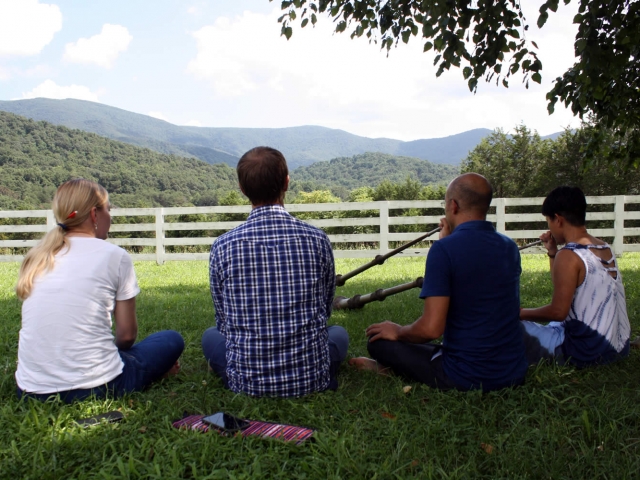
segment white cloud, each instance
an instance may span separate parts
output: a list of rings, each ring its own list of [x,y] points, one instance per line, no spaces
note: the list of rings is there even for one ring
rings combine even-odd
[[[111,68],[118,57],[122,52],[126,51],[130,43],[133,38],[126,27],[119,25],[104,24],[101,33],[88,38],[80,38],[76,43],[68,43],[65,47],[64,60],[74,63],[93,64],[106,68]]]
[[[200,121],[192,119],[192,120],[187,121],[184,125],[186,126],[190,126],[201,127],[202,125]]]
[[[224,102],[225,120],[240,126],[263,126],[276,127],[313,124],[339,128],[362,135],[410,139],[440,137],[475,128],[502,128],[509,130],[521,122],[544,135],[558,131],[573,120],[573,116],[558,105],[553,116],[547,115],[545,94],[551,87],[551,80],[560,75],[573,61],[573,38],[576,30],[571,27],[571,5],[551,15],[548,24],[540,31],[535,26],[536,17],[529,20],[534,27],[526,34],[539,45],[543,68],[543,86],[530,82],[528,91],[521,82],[521,77],[511,78],[509,89],[481,82],[477,95],[470,93],[459,69],[453,69],[436,79],[432,53],[423,54],[421,41],[415,38],[407,45],[401,44],[387,55],[364,38],[351,40],[348,34],[333,34],[334,23],[322,16],[315,28],[302,29],[296,24],[292,38],[288,41],[279,35],[280,26],[276,20],[280,13],[277,8],[267,15],[248,12],[233,18],[223,18],[192,33],[197,45],[197,53],[186,68],[195,78],[209,82],[218,102]],[[234,112],[245,112],[243,118]]]
[[[61,99],[72,98],[97,102],[99,95],[97,92],[92,92],[88,87],[74,84],[67,86],[60,86],[51,80],[49,78],[29,92],[23,93],[21,98],[26,99],[44,97],[44,98]]]
[[[168,120],[161,112],[157,111],[149,111],[147,114],[147,115],[161,120],[168,121]]]
[[[54,36],[62,27],[62,15],[57,5],[40,3],[36,0],[0,0],[0,55],[36,55],[47,45],[51,42]]]
[[[288,41],[279,35],[278,10],[266,15],[247,12],[233,19],[222,18],[192,34],[197,44],[197,55],[188,64],[188,73],[210,84],[218,101],[226,102],[225,120],[238,126],[275,127],[316,124],[328,126],[367,136],[381,136],[404,139],[429,138],[449,135],[474,128],[502,128],[509,130],[521,122],[544,135],[557,131],[572,121],[572,115],[559,107],[551,118],[546,111],[545,93],[550,89],[552,80],[572,63],[572,32],[566,33],[567,25],[571,25],[571,11],[554,28],[552,15],[544,30],[527,33],[539,44],[544,66],[542,86],[530,82],[528,91],[521,83],[521,77],[511,78],[509,90],[482,82],[477,95],[470,93],[459,69],[453,69],[436,79],[432,54],[423,54],[420,39],[414,39],[407,45],[401,44],[387,55],[364,38],[351,40],[348,34],[333,34],[334,23],[321,17],[315,28],[294,27],[293,37]]]

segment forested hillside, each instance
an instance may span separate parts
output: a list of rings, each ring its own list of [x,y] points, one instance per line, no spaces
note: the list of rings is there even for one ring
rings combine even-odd
[[[238,190],[235,170],[224,164],[211,165],[199,160],[167,155],[104,138],[94,134],[41,122],[37,122],[5,112],[0,112],[0,209],[49,208],[54,192],[59,185],[70,178],[81,177],[97,181],[110,192],[112,203],[120,207],[175,206],[194,204],[199,205],[214,205],[228,192]]]
[[[163,154],[105,138],[91,133],[31,120],[5,112],[0,112],[0,209],[49,208],[54,192],[59,185],[70,178],[82,177],[97,181],[110,191],[112,203],[119,207],[138,207],[233,204],[241,201],[235,170],[225,164],[208,164],[199,160]],[[456,175],[458,168],[417,159],[374,153],[368,153],[348,158],[340,158],[291,171],[292,183],[286,202],[297,202],[301,192],[324,191],[331,190],[338,198],[332,201],[349,200],[354,189],[380,187],[375,199],[391,199],[406,194],[395,192],[396,185],[401,193],[409,177],[413,183],[411,188],[417,191],[425,185],[444,184]]]
[[[401,157],[379,153],[365,153],[351,157],[336,158],[325,162],[317,162],[309,166],[296,168],[291,174],[291,178],[297,182],[309,182],[313,185],[329,188],[341,197],[345,197],[344,193],[360,187],[375,187],[384,181],[399,183],[405,181],[408,176],[415,181],[427,185],[446,184],[459,173],[459,168],[453,165],[437,164],[415,158]]]
[[[371,138],[355,135],[345,131],[317,126],[300,126],[285,128],[220,128],[180,126],[148,116],[93,102],[73,99],[59,100],[44,98],[0,102],[0,110],[34,119],[83,130],[117,140],[152,149],[159,152],[184,156],[194,156],[209,163],[225,162],[234,167],[239,157],[249,149],[259,145],[267,145],[283,151],[291,169],[301,166],[307,166],[318,161],[327,161],[333,158],[351,156],[368,152],[380,152],[392,155],[414,157],[433,162],[459,165],[461,161],[483,138],[492,132],[488,129],[476,129],[442,138],[420,139],[408,142],[387,138]]]
[[[495,197],[528,197],[545,196],[555,187],[561,185],[579,186],[587,195],[636,195],[640,193],[640,169],[628,165],[624,162],[610,157],[610,153],[620,148],[619,139],[611,132],[598,132],[593,125],[586,123],[579,129],[566,131],[552,140],[542,138],[523,125],[516,126],[514,135],[508,135],[499,129],[483,140],[468,156],[463,163],[461,168],[463,172],[477,172],[486,176],[493,185]],[[600,151],[590,152],[595,159],[585,164],[586,149],[592,144],[592,139],[597,135],[600,142]]]

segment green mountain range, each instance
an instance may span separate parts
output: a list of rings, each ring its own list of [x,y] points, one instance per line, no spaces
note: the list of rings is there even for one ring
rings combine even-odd
[[[172,206],[192,205],[218,205],[231,192],[239,193],[235,170],[225,163],[209,164],[196,158],[187,158],[161,153],[113,140],[91,133],[39,121],[0,111],[0,209],[49,208],[54,192],[59,185],[70,178],[82,177],[97,181],[110,191],[112,203],[120,207]],[[291,201],[300,191],[331,190],[344,199],[348,197],[349,191],[361,187],[375,187],[385,180],[398,183],[405,181],[408,177],[423,184],[444,184],[457,174],[459,167],[431,163],[423,160],[376,153],[367,153],[348,158],[338,158],[291,171],[291,189],[286,201]]]
[[[217,128],[177,126],[162,120],[97,103],[73,99],[59,100],[40,98],[26,100],[0,101],[0,110],[31,118],[90,132],[116,140],[151,149],[161,153],[200,158],[208,163],[226,163],[234,167],[241,154],[258,145],[268,145],[283,151],[291,169],[341,157],[348,157],[368,152],[378,152],[396,156],[413,157],[433,162],[458,165],[481,140],[492,132],[488,129],[477,129],[443,138],[414,140],[407,142],[384,138],[372,139],[351,134],[345,131],[316,126],[305,126],[286,128]]]
[[[317,162],[309,166],[299,167],[292,172],[291,178],[299,182],[308,182],[318,184],[338,192],[350,191],[363,186],[375,187],[385,180],[395,183],[403,183],[408,177],[424,185],[445,184],[459,174],[459,167],[452,165],[433,163],[415,158],[396,156],[380,153],[365,153],[349,157],[336,158],[329,161]]]
[[[103,185],[110,193],[111,202],[120,207],[175,206],[194,204],[199,205],[216,205],[221,195],[238,190],[235,170],[223,163],[211,165],[194,158],[186,158],[164,154],[108,139],[95,134],[32,120],[5,112],[0,112],[0,209],[16,209],[49,208],[54,193],[59,185],[69,179],[79,177],[91,179]]]

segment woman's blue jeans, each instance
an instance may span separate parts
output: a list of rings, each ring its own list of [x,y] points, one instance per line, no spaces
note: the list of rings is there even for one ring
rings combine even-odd
[[[17,391],[19,397],[25,396],[43,401],[59,395],[61,400],[68,403],[78,400],[82,400],[92,396],[103,398],[110,394],[117,398],[127,393],[142,390],[155,381],[159,379],[169,371],[181,355],[184,348],[184,341],[180,334],[171,330],[165,330],[150,335],[127,350],[118,350],[124,365],[122,373],[111,381],[104,385],[87,389],[78,389],[46,394],[37,394],[24,392],[18,387]]]

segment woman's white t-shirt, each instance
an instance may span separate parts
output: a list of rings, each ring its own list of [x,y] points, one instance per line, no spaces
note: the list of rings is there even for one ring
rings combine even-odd
[[[36,279],[30,296],[24,302],[22,308],[22,327],[19,334],[18,363],[16,381],[19,388],[26,392],[40,394],[97,387],[115,379],[123,371],[123,364],[115,345],[112,330],[112,315],[116,302],[134,298],[140,292],[131,258],[124,249],[99,239],[86,237],[69,237],[70,249],[63,248],[56,256],[54,268]]]

